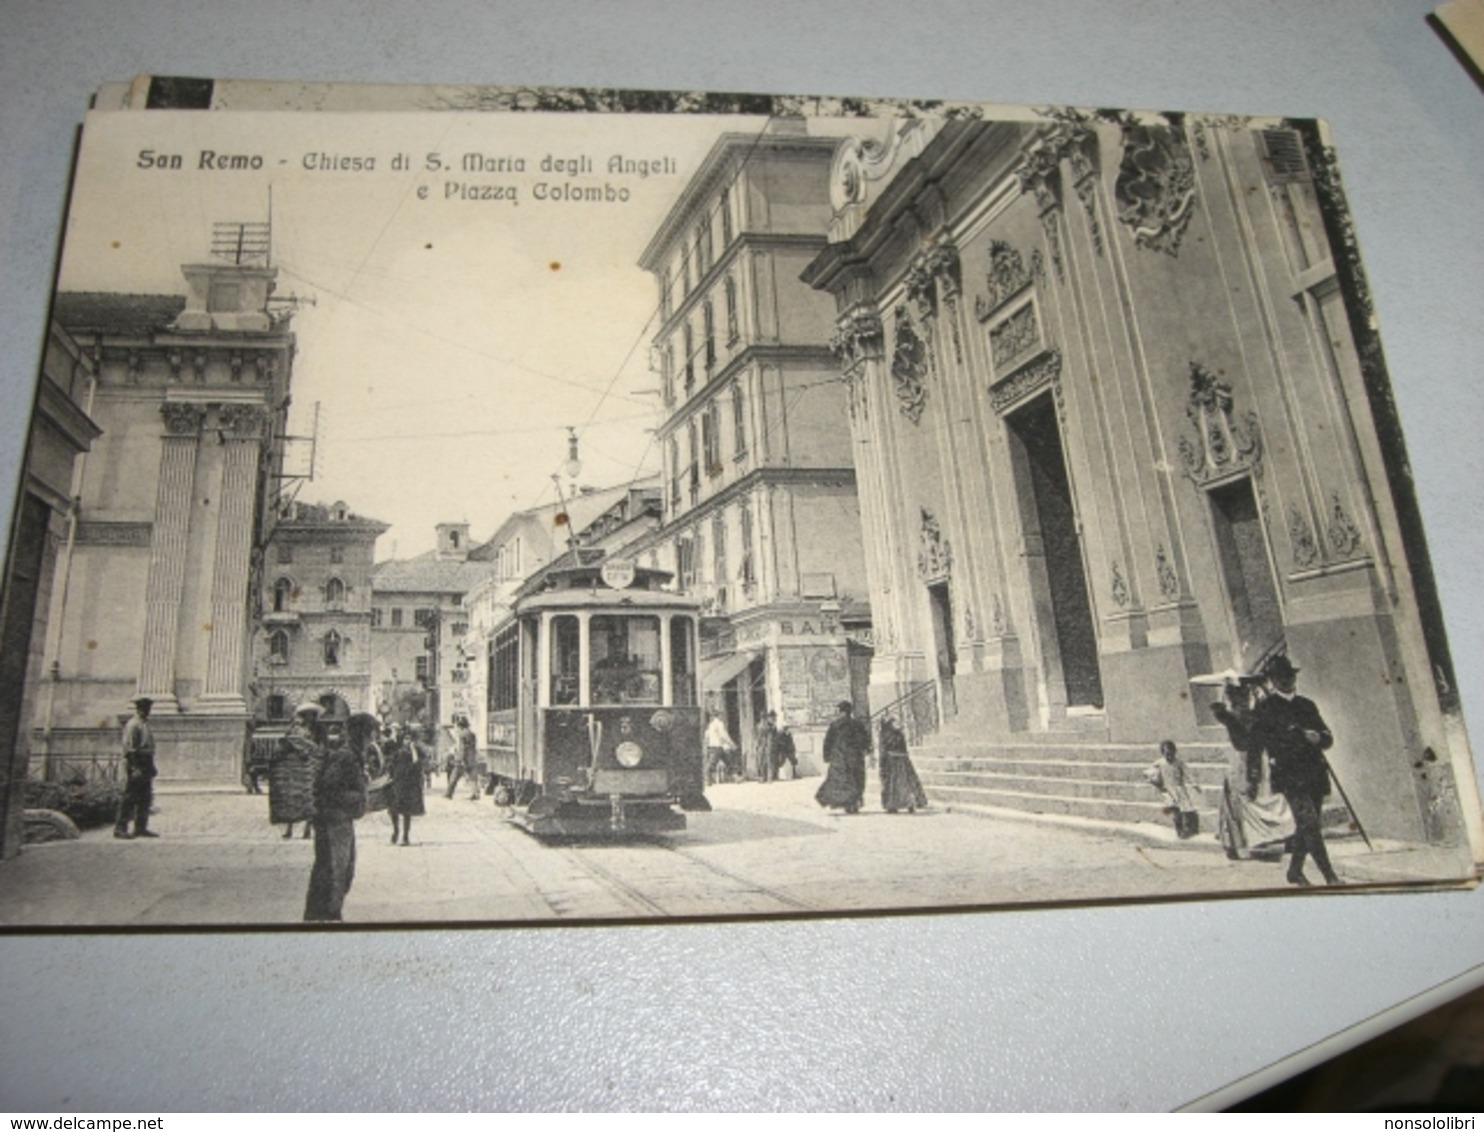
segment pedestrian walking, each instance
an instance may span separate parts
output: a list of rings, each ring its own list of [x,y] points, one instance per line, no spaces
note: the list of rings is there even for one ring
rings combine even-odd
[[[713,712],[704,737],[706,783],[710,785],[726,781],[734,777],[733,761],[737,751],[737,745],[732,738],[720,713]]]
[[[390,779],[387,808],[392,822],[391,843],[400,845],[409,846],[412,818],[425,814],[424,787],[424,760],[416,743],[394,730],[385,752]]]
[[[784,726],[777,732],[774,742],[775,762],[780,780],[790,781],[798,777],[798,762],[795,743],[790,727]]]
[[[1171,815],[1177,835],[1182,839],[1187,839],[1199,832],[1199,788],[1188,767],[1178,753],[1177,744],[1167,739],[1160,742],[1160,758],[1145,771],[1145,779],[1161,794],[1164,811]]]
[[[314,779],[314,859],[305,900],[304,922],[336,922],[343,919],[343,904],[354,880],[355,858],[354,822],[366,813],[366,781],[360,757],[349,743],[344,724],[336,719],[325,726],[325,752]]]
[[[295,822],[304,822],[303,835],[307,840],[312,834],[311,820],[313,816],[313,783],[323,751],[319,723],[324,709],[318,704],[306,701],[296,708],[290,729],[275,745],[268,767],[270,823],[285,825],[283,839],[292,839]]]
[[[471,800],[479,800],[482,795],[479,774],[477,742],[466,716],[459,715],[454,718],[453,749],[457,759],[449,776],[446,796],[452,800],[461,779],[468,776],[472,789]]]
[[[843,810],[848,814],[858,813],[864,797],[866,773],[866,758],[871,746],[870,733],[866,726],[853,717],[853,705],[848,700],[838,703],[838,714],[827,730],[824,741],[823,758],[827,766],[825,779],[816,793],[816,801],[823,807]]]
[[[1253,698],[1260,678],[1230,676],[1226,679],[1222,699],[1211,706],[1214,717],[1227,729],[1231,750],[1218,804],[1217,837],[1228,859],[1239,860],[1258,855],[1281,855],[1284,842],[1294,833],[1294,822],[1286,799],[1271,789],[1269,762],[1255,735],[1255,710]]]
[[[153,796],[152,783],[157,774],[154,739],[148,721],[152,708],[152,699],[140,695],[131,701],[135,711],[123,727],[121,759],[125,780],[115,823],[114,837],[119,839],[156,838],[158,834],[148,829]],[[133,832],[128,829],[132,818]]]
[[[1330,862],[1321,827],[1321,810],[1324,798],[1328,796],[1330,771],[1323,752],[1333,745],[1333,735],[1313,701],[1296,693],[1298,669],[1285,654],[1276,654],[1263,669],[1271,689],[1255,710],[1254,740],[1270,759],[1272,788],[1286,798],[1293,815],[1296,830],[1289,842],[1292,854],[1285,878],[1291,883],[1302,887],[1311,884],[1302,870],[1307,857],[1312,856],[1327,885],[1342,883]]]
[[[882,807],[890,814],[905,809],[909,814],[927,805],[927,796],[910,758],[905,735],[892,717],[886,716],[881,721],[879,745]]]
[[[754,755],[758,779],[763,782],[774,782],[777,777],[777,742],[778,738],[777,715],[776,711],[768,711],[756,731],[754,742]]]

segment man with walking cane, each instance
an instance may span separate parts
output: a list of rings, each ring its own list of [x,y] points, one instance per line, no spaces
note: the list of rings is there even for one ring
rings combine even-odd
[[[1328,885],[1342,884],[1330,861],[1321,830],[1321,808],[1330,791],[1330,769],[1323,752],[1333,746],[1333,736],[1313,701],[1296,693],[1297,669],[1285,654],[1273,655],[1263,670],[1272,690],[1256,708],[1252,736],[1270,758],[1272,788],[1287,799],[1297,828],[1289,843],[1292,854],[1286,875],[1289,882],[1303,887],[1311,884],[1302,871],[1307,856],[1312,856]]]

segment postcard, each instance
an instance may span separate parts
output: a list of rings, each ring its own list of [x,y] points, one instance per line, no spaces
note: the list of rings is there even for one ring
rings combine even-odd
[[[584,922],[811,915],[1473,885],[1484,820],[1406,455],[1334,148],[1323,122],[1223,115],[739,95],[456,87],[370,88],[148,79],[104,88],[84,126],[6,568],[0,760],[8,769],[0,860],[0,927]]]

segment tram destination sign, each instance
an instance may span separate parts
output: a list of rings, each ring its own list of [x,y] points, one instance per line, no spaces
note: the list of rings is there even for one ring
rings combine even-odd
[[[1056,903],[1471,887],[1484,824],[1455,672],[1391,387],[1332,137],[1322,120],[847,98],[439,86],[368,88],[146,79],[101,89],[82,131],[6,568],[0,927],[463,923],[810,915]]]

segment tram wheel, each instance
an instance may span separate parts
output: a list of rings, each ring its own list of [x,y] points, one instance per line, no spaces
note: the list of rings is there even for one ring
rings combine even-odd
[[[508,807],[514,804],[514,793],[506,783],[497,783],[492,788],[491,795],[495,805],[501,807]]]

